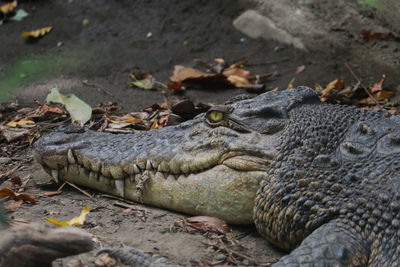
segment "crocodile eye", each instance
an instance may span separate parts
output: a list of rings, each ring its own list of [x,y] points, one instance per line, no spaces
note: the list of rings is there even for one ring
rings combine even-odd
[[[220,111],[214,110],[210,112],[208,116],[212,123],[213,122],[218,122],[222,120],[224,116],[224,114]]]

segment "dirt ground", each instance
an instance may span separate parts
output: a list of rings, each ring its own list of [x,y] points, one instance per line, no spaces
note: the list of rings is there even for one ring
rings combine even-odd
[[[33,0],[19,2],[30,15],[21,22],[11,21],[0,26],[0,102],[18,102],[21,107],[34,105],[34,98],[43,101],[51,88],[56,85],[62,93],[73,93],[93,106],[106,101],[117,101],[125,110],[138,111],[150,105],[165,101],[159,91],[143,90],[131,87],[129,74],[133,69],[152,74],[158,81],[167,82],[173,71],[175,65],[196,66],[194,58],[210,62],[217,57],[233,63],[245,58],[249,60],[245,68],[260,74],[276,71],[278,75],[268,81],[265,88],[286,88],[291,81],[295,85],[304,85],[312,87],[317,83],[323,86],[335,79],[342,79],[349,84],[357,82],[344,63],[352,61],[351,69],[364,84],[369,85],[379,80],[382,74],[387,74],[385,88],[398,89],[400,78],[397,73],[379,66],[364,65],[362,61],[357,62],[346,50],[307,53],[273,41],[255,40],[246,37],[232,26],[232,21],[245,10],[252,7],[249,1],[209,1],[203,0],[171,1],[114,1]],[[83,228],[94,235],[97,240],[97,248],[130,246],[179,264],[199,266],[201,260],[220,260],[225,263],[226,253],[213,250],[206,243],[211,241],[200,234],[189,234],[182,231],[171,229],[175,221],[185,215],[134,203],[125,202],[135,208],[128,210],[115,205],[116,200],[94,191],[87,190],[94,198],[89,198],[70,186],[63,187],[63,194],[50,197],[38,197],[47,190],[36,185],[49,182],[50,178],[33,159],[33,150],[29,147],[23,146],[10,154],[2,148],[0,157],[10,159],[0,164],[0,174],[19,166],[15,174],[24,181],[30,179],[25,191],[39,200],[36,205],[25,204],[9,215],[12,220],[33,222],[47,224],[45,217],[67,220],[78,215],[84,206],[89,205],[92,209]],[[285,253],[274,248],[259,236],[253,226],[232,226],[238,244],[231,248],[244,257],[237,257],[240,263],[246,265],[268,265],[276,261]],[[242,89],[188,89],[184,93],[166,92],[170,96],[190,98],[194,101],[221,103],[232,96],[249,92]],[[65,266],[72,261],[81,261],[82,265],[71,266],[94,266],[95,250],[78,256],[55,261],[53,266]],[[20,36],[22,31],[40,28],[50,25],[54,27],[51,33],[34,42],[25,41]],[[338,42],[345,42],[353,50],[366,45],[360,37],[344,35]],[[304,64],[305,70],[296,75],[296,70]],[[10,187],[10,182],[6,181],[1,185]],[[0,145],[5,148],[5,140]]]

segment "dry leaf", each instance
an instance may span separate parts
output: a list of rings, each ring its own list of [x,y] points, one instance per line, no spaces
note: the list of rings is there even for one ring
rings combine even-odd
[[[50,32],[52,30],[52,26],[47,26],[49,27],[46,27],[39,29],[27,32],[23,32],[21,36],[24,37],[28,37],[37,38],[41,36],[43,36]]]
[[[191,68],[188,68],[180,65],[176,65],[174,69],[174,72],[172,77],[170,77],[170,80],[173,82],[181,82],[189,78],[197,78],[206,76],[211,74],[207,74],[199,70]]]
[[[12,1],[14,2],[7,3],[0,6],[0,11],[4,14],[10,13],[12,11],[17,7],[17,0]]]
[[[159,127],[158,124],[157,120],[155,119],[150,129],[151,130],[157,129]]]
[[[12,127],[22,126],[25,125],[29,124],[33,126],[35,123],[34,121],[30,120],[21,120],[17,121],[12,121],[7,123],[6,125]]]
[[[374,84],[369,90],[370,93],[374,93],[380,91],[382,91],[383,84],[386,78],[386,76],[387,75],[383,74],[380,81]]]
[[[12,191],[11,189],[7,188],[3,187],[5,188],[0,189],[0,198],[9,197],[14,198],[12,199],[22,200],[26,202],[34,203],[38,202],[36,200],[31,197],[27,194],[19,194]]]
[[[223,74],[228,77],[233,75],[236,76],[244,77],[245,78],[252,77],[255,75],[249,71],[239,68],[228,68],[223,71]]]
[[[237,87],[244,87],[250,83],[246,78],[235,75],[231,75],[227,77],[227,79],[229,82]]]
[[[86,215],[90,212],[90,208],[91,207],[87,206],[82,209],[80,216],[74,217],[71,220],[67,221],[61,221],[61,222],[51,218],[46,218],[46,220],[56,225],[65,226],[78,225],[82,225],[85,223]]]
[[[332,90],[332,89],[336,88],[341,89],[344,87],[344,82],[343,80],[335,79],[334,81],[330,82],[327,86],[322,92],[322,97],[327,97],[325,96],[329,95]]]
[[[23,202],[22,200],[17,200],[19,201],[11,201],[4,203],[4,209],[11,212],[15,212],[16,210],[22,206]]]
[[[246,58],[242,60],[233,64],[230,66],[228,67],[231,69],[239,68],[246,64],[248,61],[248,59]]]
[[[370,97],[363,99],[359,101],[359,104],[364,105],[375,105],[377,100],[379,102],[388,99],[394,95],[394,92],[388,91],[386,91],[382,90],[384,91],[379,91],[373,94],[373,99]]]
[[[367,30],[363,30],[361,33],[364,39],[369,40],[379,39],[387,41],[392,39],[398,41],[400,41],[400,37],[395,35],[392,33],[391,32],[387,33],[375,32],[371,32]]]
[[[185,230],[189,232],[194,232],[192,231],[197,230],[205,232],[211,232],[209,231],[220,233],[224,233],[229,231],[229,227],[228,227],[226,222],[225,221],[214,217],[206,216],[196,216],[188,218],[182,220],[182,221],[179,225]]]
[[[40,106],[41,110],[41,112],[45,113],[47,112],[54,113],[62,115],[64,115],[68,114],[68,112],[57,107],[51,107],[45,104],[38,101],[39,100],[34,100],[35,103]]]

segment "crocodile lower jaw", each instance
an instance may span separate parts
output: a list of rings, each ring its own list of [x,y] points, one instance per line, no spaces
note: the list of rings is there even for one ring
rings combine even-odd
[[[186,175],[182,174],[178,175],[166,174],[153,169],[149,170],[144,169],[138,173],[122,179],[114,179],[89,170],[75,161],[59,169],[52,169],[44,165],[47,172],[51,174],[56,181],[67,181],[128,199],[189,214],[215,216],[235,224],[247,224],[252,223],[254,200],[257,190],[261,181],[266,178],[266,172],[262,170],[239,171],[224,165],[218,165],[202,172]],[[244,159],[238,158],[234,164],[240,163]],[[232,160],[229,164],[233,165]]]

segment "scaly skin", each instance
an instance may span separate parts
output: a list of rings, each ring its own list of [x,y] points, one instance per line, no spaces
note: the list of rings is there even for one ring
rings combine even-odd
[[[117,135],[90,132],[80,133],[55,132],[41,139],[35,145],[39,162],[58,179],[63,179],[135,200],[142,198],[143,202],[192,214],[203,214],[216,216],[233,223],[247,223],[252,219],[261,235],[277,246],[292,252],[279,261],[276,266],[316,265],[321,266],[399,266],[400,212],[399,172],[400,168],[400,119],[383,111],[368,111],[346,106],[322,104],[310,89],[301,88],[279,92],[266,93],[252,99],[233,100],[178,126],[166,128],[135,135]],[[174,173],[165,179],[163,173]],[[103,172],[101,176],[95,175],[99,171]],[[154,167],[158,172],[151,171]]]

